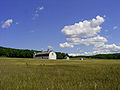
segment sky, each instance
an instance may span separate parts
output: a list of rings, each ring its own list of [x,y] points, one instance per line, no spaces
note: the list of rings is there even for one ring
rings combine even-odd
[[[43,47],[45,51],[49,48],[50,48],[56,51],[67,53],[70,55],[90,55],[106,53],[120,53],[120,41],[119,37],[120,33],[120,17],[119,19],[120,14],[119,10],[120,6],[120,0],[11,0],[0,0],[0,46],[12,48],[24,49],[37,50],[41,50]]]

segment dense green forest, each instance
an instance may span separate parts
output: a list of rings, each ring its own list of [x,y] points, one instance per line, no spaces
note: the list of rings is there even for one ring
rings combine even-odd
[[[3,47],[0,47],[0,57],[10,57],[23,58],[33,58],[33,53],[36,52],[41,52],[36,50],[20,49],[16,49]],[[68,54],[59,52],[56,52],[57,56],[57,59],[62,59],[66,56],[68,56]]]
[[[98,59],[96,58],[101,59],[120,59],[120,53],[115,53],[113,54],[101,54],[90,56],[70,56],[70,58],[93,58]]]
[[[120,53],[115,53],[113,54],[100,54],[92,56],[88,56],[91,58],[95,58],[104,59],[120,59]]]

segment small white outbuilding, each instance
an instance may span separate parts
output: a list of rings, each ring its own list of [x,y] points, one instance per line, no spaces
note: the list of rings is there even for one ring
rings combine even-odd
[[[80,60],[85,60],[82,58],[80,58]]]
[[[63,58],[67,60],[71,59],[67,56],[65,57]]]

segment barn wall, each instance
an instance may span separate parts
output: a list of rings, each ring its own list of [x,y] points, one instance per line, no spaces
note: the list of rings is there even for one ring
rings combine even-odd
[[[41,56],[39,57],[34,57],[37,59],[49,59],[49,56]]]
[[[56,59],[56,53],[52,52],[50,52],[49,55],[49,59]]]
[[[46,55],[47,54],[43,55],[45,54],[41,55],[43,54],[39,55],[40,54],[36,55],[38,54],[33,54],[33,58],[38,59],[57,59],[57,56],[55,52],[50,52],[50,53]]]

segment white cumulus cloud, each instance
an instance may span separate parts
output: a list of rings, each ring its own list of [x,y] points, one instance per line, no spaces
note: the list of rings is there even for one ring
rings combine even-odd
[[[97,17],[92,19],[93,20],[87,21],[89,20],[84,20],[83,22],[75,23],[74,25],[66,26],[60,31],[65,35],[67,42],[63,43],[61,43],[58,45],[62,48],[66,48],[67,47],[72,48],[76,45],[83,45],[88,46],[92,45],[93,47],[93,51],[91,52],[85,52],[85,51],[79,54],[75,54],[73,53],[69,55],[88,55],[103,54],[113,53],[117,53],[119,52],[120,54],[120,46],[118,46],[114,44],[104,44],[108,42],[108,40],[104,37],[99,35],[99,31],[100,32],[102,27],[99,26],[104,22],[104,18],[99,16],[95,16]],[[118,27],[116,26],[112,29],[117,29]]]
[[[106,41],[107,43],[107,39],[104,37],[102,37],[98,35],[98,36],[90,38],[83,39],[79,38],[67,38],[68,41],[74,45],[77,45],[82,44],[87,46],[91,45],[98,46],[103,45]]]
[[[118,46],[114,44],[109,44],[111,45],[105,45],[98,47],[94,47],[94,51],[90,52],[83,52],[82,54],[74,53],[70,54],[70,56],[74,56],[83,55],[90,56],[90,55],[103,54],[109,54],[116,53],[120,53],[120,46]]]
[[[13,21],[12,19],[9,19],[7,20],[3,23],[1,27],[4,29],[5,28],[6,28],[10,27]]]
[[[75,53],[70,53],[69,56],[80,56],[85,54]]]
[[[71,43],[69,47],[73,48],[74,45],[78,45],[81,44],[89,46],[90,45],[96,45],[100,44],[100,45],[106,42],[107,42],[106,38],[102,37],[98,35],[99,36],[96,36],[101,29],[100,25],[104,22],[104,18],[99,16],[96,16],[96,19],[93,18],[93,19],[89,21],[87,20],[86,20],[82,22],[76,23],[73,25],[69,26],[65,26],[61,31],[66,37],[66,40]],[[67,46],[65,45],[70,43],[64,43],[62,44],[61,42],[60,47],[64,48],[63,47],[62,45],[63,45]],[[93,36],[95,37],[92,37]]]
[[[66,42],[65,43],[61,43],[60,46],[62,48],[71,48],[75,47],[71,44]]]
[[[101,28],[99,25],[100,25],[104,22],[104,18],[99,16],[97,16],[96,19],[89,20],[91,21],[86,20],[82,22],[76,23],[73,25],[69,26],[65,26],[62,30],[61,32],[64,33],[65,36],[68,37],[88,37],[92,36],[97,35],[98,31],[99,33]]]
[[[99,47],[95,47],[94,50],[98,51],[98,53],[115,53],[120,52],[120,46],[118,46],[114,44],[109,44],[111,45],[104,45]]]

